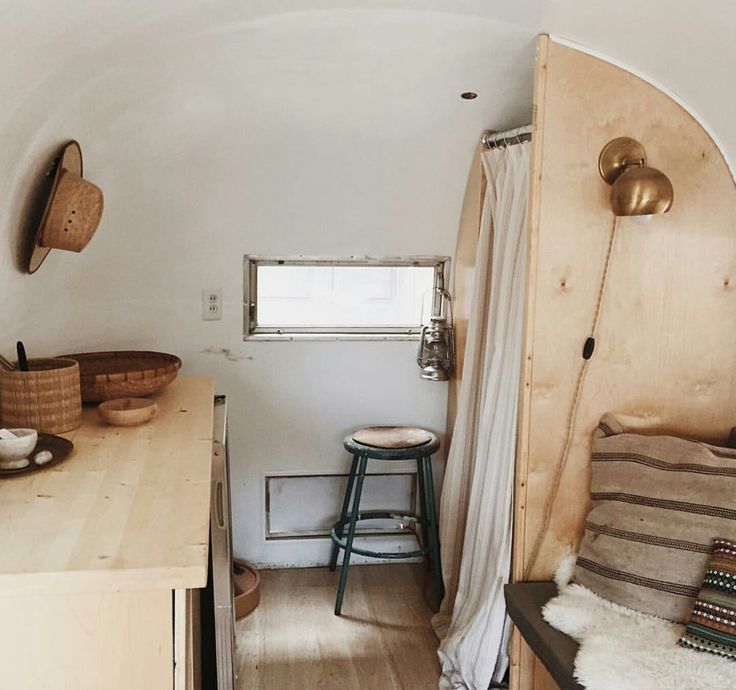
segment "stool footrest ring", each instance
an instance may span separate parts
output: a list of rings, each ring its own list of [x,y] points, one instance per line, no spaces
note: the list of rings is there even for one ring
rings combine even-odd
[[[350,552],[366,557],[386,559],[406,559],[427,556],[430,548],[422,548],[407,552],[380,552],[357,547],[353,544]],[[422,523],[421,517],[415,514],[392,511],[362,511],[357,513],[357,521],[383,519],[403,520]],[[346,541],[337,534],[338,529],[342,530],[351,520],[351,515],[347,515],[344,519],[338,520],[333,526],[330,536],[333,543],[340,549],[346,549]]]

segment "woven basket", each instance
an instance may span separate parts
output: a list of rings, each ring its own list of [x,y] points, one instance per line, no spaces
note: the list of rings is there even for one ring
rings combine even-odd
[[[54,358],[56,359],[29,359],[30,372],[0,369],[0,416],[3,426],[13,428],[33,428],[40,432],[51,434],[64,433],[79,428],[81,420],[80,370],[77,361],[69,359]]]
[[[75,360],[79,363],[81,380],[81,393],[83,402],[100,402],[117,398],[130,397],[140,397],[155,394],[167,386],[175,379],[182,364],[181,360],[176,356],[164,353],[140,351],[112,351],[64,355],[64,357]]]

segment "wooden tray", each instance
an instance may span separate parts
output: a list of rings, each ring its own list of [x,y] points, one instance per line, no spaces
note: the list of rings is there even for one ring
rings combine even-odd
[[[61,463],[70,455],[74,448],[73,443],[61,437],[44,433],[39,433],[36,447],[29,458],[30,464],[24,468],[14,469],[4,469],[0,468],[0,478],[7,478],[44,470],[55,466]],[[45,450],[51,451],[53,459],[47,463],[42,465],[38,465],[34,463],[33,458],[36,454]]]
[[[66,355],[65,358],[77,360],[80,367],[81,395],[83,402],[101,402],[117,398],[134,397],[142,397],[157,393],[168,385],[175,379],[182,364],[181,360],[174,355],[164,353],[143,351],[112,351],[102,352],[81,353]]]

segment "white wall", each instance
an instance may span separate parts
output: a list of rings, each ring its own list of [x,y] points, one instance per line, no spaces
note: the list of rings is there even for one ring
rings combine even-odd
[[[185,359],[187,373],[212,373],[232,400],[236,551],[256,559],[299,563],[322,553],[311,541],[269,556],[262,542],[260,479],[265,469],[313,468],[332,472],[345,465],[339,442],[345,430],[370,421],[417,422],[442,430],[445,388],[418,380],[410,343],[241,343],[241,258],[244,253],[374,254],[451,253],[470,153],[483,127],[501,129],[529,121],[533,36],[541,30],[569,38],[631,66],[682,97],[723,142],[732,161],[736,156],[735,94],[728,86],[736,48],[732,38],[736,6],[723,0],[713,0],[690,13],[690,2],[623,0],[614,5],[597,0],[322,0],[207,0],[110,1],[0,0],[0,45],[4,46],[0,81],[0,199],[0,346],[7,355],[19,335],[36,354],[86,348],[142,347],[175,351]],[[15,259],[32,186],[59,144],[71,136],[82,141],[89,176],[106,190],[106,212],[98,235],[83,255],[52,254],[36,277],[18,272]],[[200,322],[200,289],[222,286],[226,305],[223,322]],[[481,93],[476,101],[460,101],[458,94],[469,89]]]
[[[247,254],[373,255],[452,254],[467,168],[478,136],[485,126],[503,128],[529,121],[533,32],[493,20],[431,12],[328,10],[249,18],[233,3],[215,3],[216,10],[181,10],[157,24],[155,18],[136,28],[135,6],[128,12],[65,2],[79,11],[42,18],[30,13],[25,26],[4,26],[20,71],[2,83],[17,107],[1,114],[3,197],[14,201],[4,212],[4,248],[13,249],[18,241],[18,220],[26,188],[57,144],[72,136],[82,142],[87,175],[105,190],[106,208],[98,234],[82,255],[52,254],[34,277],[18,274],[4,253],[3,280],[3,350],[10,355],[14,338],[23,337],[33,355],[102,348],[151,348],[178,353],[185,361],[185,373],[215,375],[218,389],[230,397],[236,552],[261,564],[313,564],[327,560],[328,540],[264,542],[263,474],[284,472],[343,473],[349,461],[340,443],[347,430],[368,423],[414,423],[444,432],[447,385],[420,381],[412,342],[242,342],[242,255]],[[201,289],[223,287],[224,320],[201,322]],[[516,98],[504,98],[506,75],[516,73]],[[459,94],[470,89],[482,94],[476,101],[461,101]]]

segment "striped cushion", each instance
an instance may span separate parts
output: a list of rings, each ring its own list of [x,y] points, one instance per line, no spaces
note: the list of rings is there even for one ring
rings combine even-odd
[[[714,553],[711,559],[684,635],[679,642],[681,646],[700,651],[708,652],[736,660],[736,542],[718,539],[714,541]]]
[[[736,533],[736,450],[668,436],[649,436],[627,432],[616,418],[610,414],[603,417],[593,439],[591,490],[592,507],[588,515],[575,573],[575,580],[607,599],[627,607],[678,622],[687,621],[710,556],[714,537]]]

